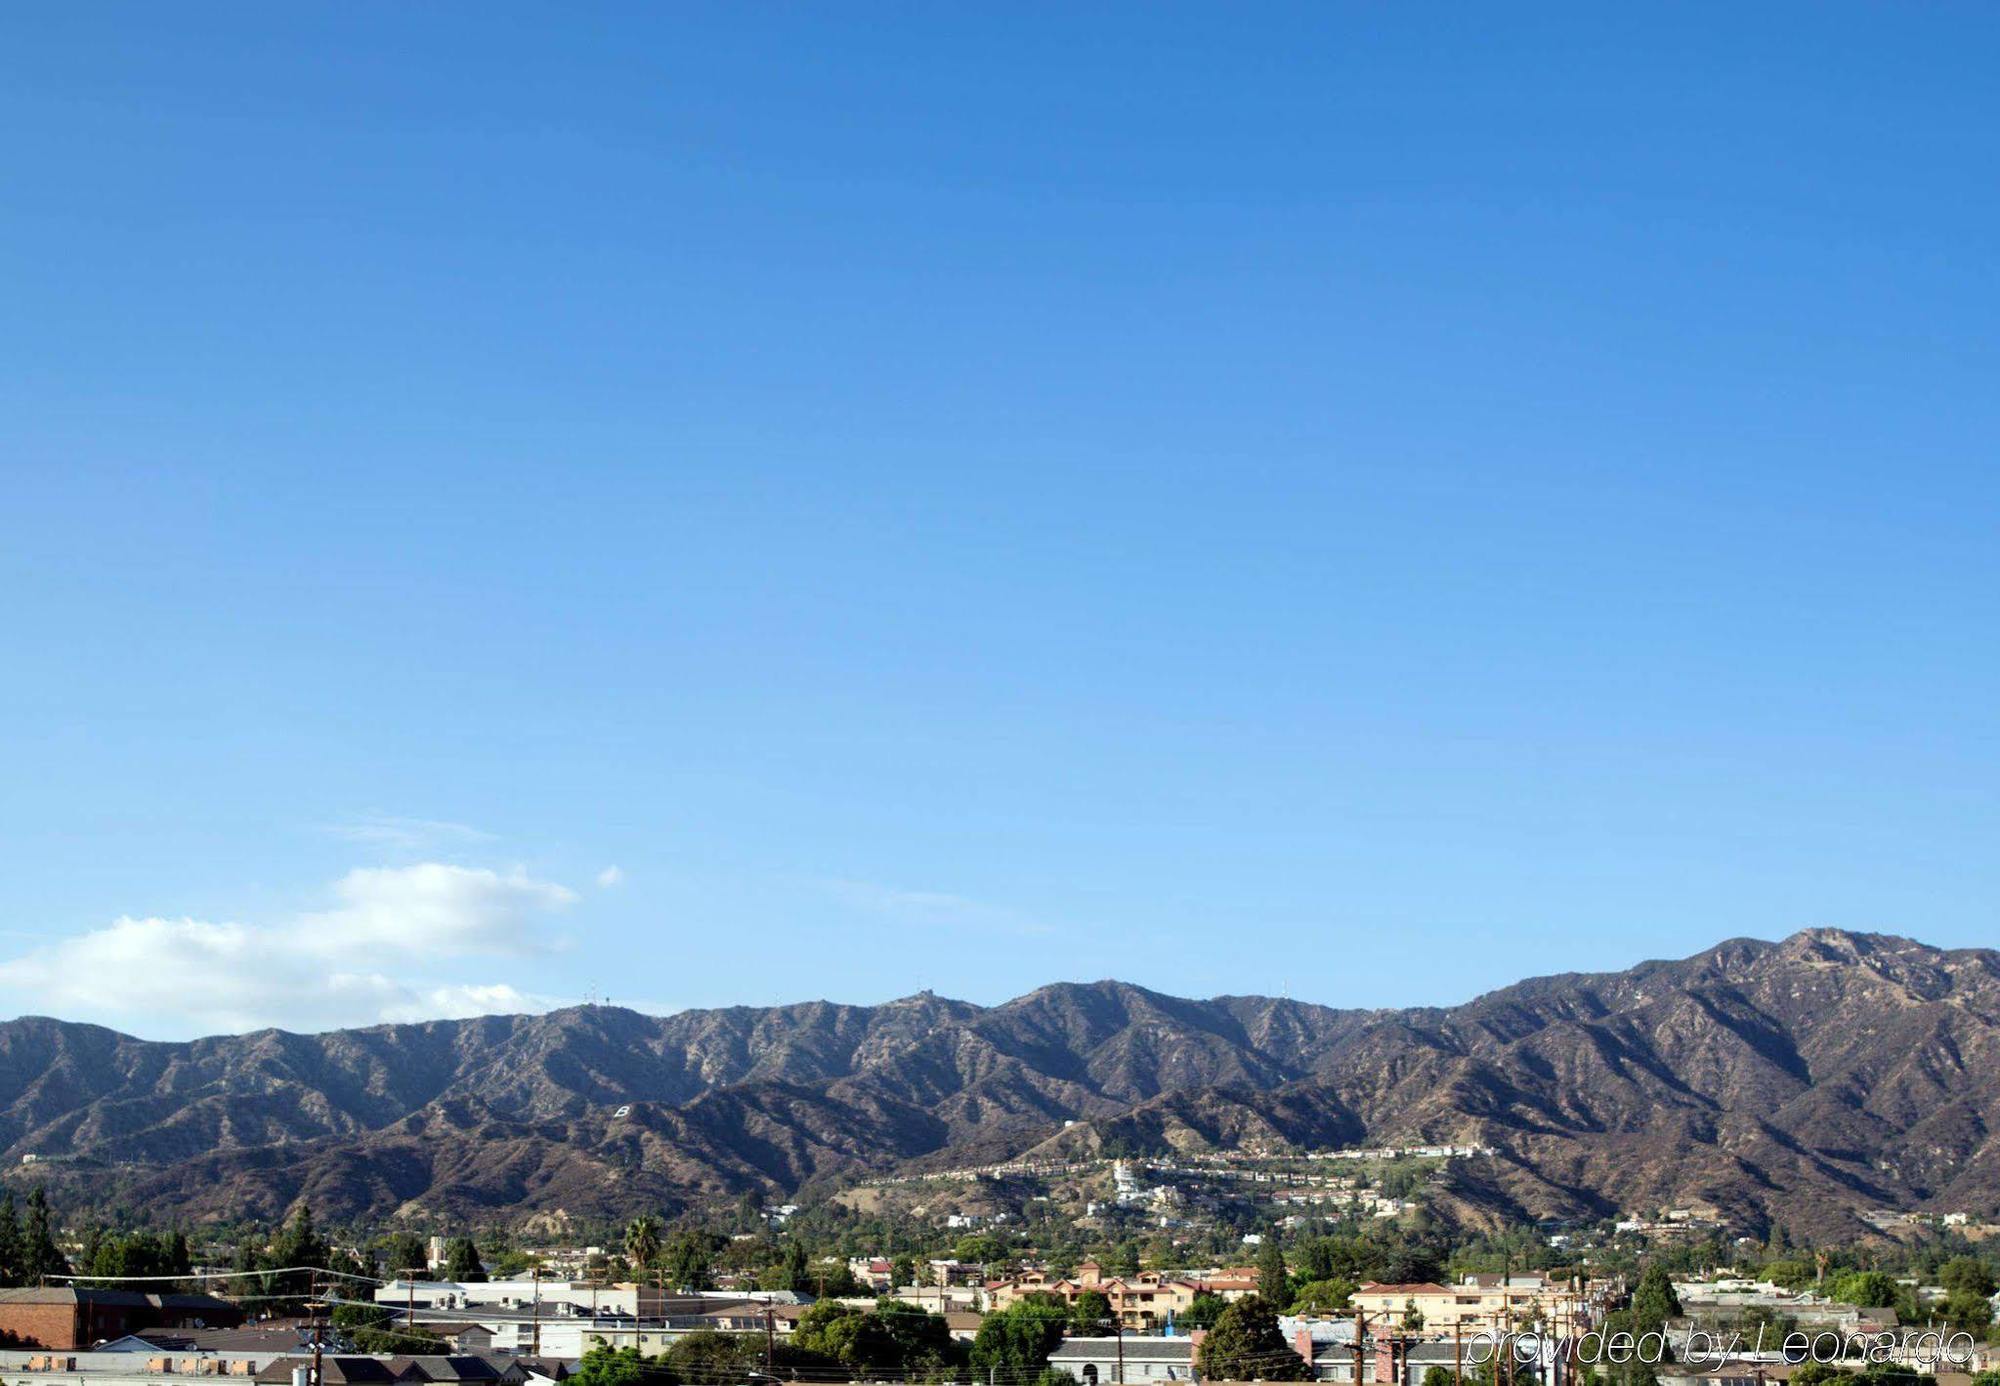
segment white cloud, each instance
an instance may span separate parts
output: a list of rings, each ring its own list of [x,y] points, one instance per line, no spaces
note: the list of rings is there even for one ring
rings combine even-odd
[[[298,1031],[385,1021],[547,1008],[548,1001],[505,984],[423,977],[429,964],[472,957],[524,957],[561,947],[553,919],[577,898],[566,887],[531,878],[519,869],[506,873],[426,862],[407,867],[358,869],[334,884],[335,907],[271,925],[160,918],[121,918],[106,927],[61,940],[0,964],[0,988],[23,1007],[158,1033],[197,1034],[277,1026]]]
[[[546,950],[551,941],[546,932],[549,917],[575,901],[576,895],[564,886],[532,879],[517,867],[507,874],[428,861],[407,867],[358,869],[348,873],[333,887],[341,903],[333,910],[301,917],[297,926],[303,947],[330,956],[361,948],[433,956],[485,953],[519,955]]]
[[[325,831],[344,840],[404,852],[429,852],[493,841],[494,835],[472,826],[456,822],[371,813],[326,827]]]
[[[603,889],[611,889],[622,883],[624,879],[624,872],[617,865],[610,865],[598,873],[596,877],[596,884]]]
[[[499,1014],[515,1014],[549,1009],[555,1002],[550,998],[523,992],[506,983],[480,985],[452,985],[433,988],[418,998],[418,1004],[400,1011],[385,1011],[384,1020],[413,1020],[433,1018],[463,1018]]]

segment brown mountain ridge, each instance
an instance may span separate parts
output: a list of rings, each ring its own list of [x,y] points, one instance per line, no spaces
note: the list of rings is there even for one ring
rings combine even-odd
[[[1987,1213],[2000,1203],[2000,953],[1939,949],[1898,937],[1813,929],[1777,943],[1735,939],[1683,960],[1528,980],[1454,1007],[1359,1012],[1262,997],[1175,998],[1118,982],[1052,985],[991,1008],[924,994],[871,1007],[820,1003],[649,1016],[609,1006],[297,1035],[275,1030],[167,1044],[35,1016],[0,1023],[0,1152],[10,1184],[48,1180],[67,1196],[182,1217],[274,1217],[302,1196],[332,1217],[372,1217],[413,1209],[484,1218],[557,1208],[602,1215],[821,1187],[914,1162],[932,1166],[1026,1150],[1268,1148],[1445,1141],[1491,1145],[1499,1154],[1460,1167],[1447,1197],[1467,1217],[1592,1217],[1686,1203],[1711,1203],[1748,1231],[1781,1219],[1796,1230],[1851,1234],[1863,1209],[1886,1207]]]

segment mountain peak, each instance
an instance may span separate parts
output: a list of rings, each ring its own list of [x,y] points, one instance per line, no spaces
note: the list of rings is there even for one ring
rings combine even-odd
[[[1876,951],[1876,943],[1882,936],[1832,926],[1816,926],[1800,929],[1779,942],[1779,952],[1792,956],[1810,956],[1860,958]]]

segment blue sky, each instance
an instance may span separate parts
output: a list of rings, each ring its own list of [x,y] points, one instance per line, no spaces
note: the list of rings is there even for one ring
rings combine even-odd
[[[0,1005],[170,1036],[280,1022],[295,1028],[606,997],[650,1008],[940,991],[991,1002],[1051,980],[1117,976],[1181,994],[1259,991],[1352,1005],[1454,1002],[1530,972],[1604,968],[1818,924],[1883,930],[1956,946],[1994,942],[2000,379],[1994,10],[1977,6],[100,6],[14,12],[0,48],[0,254],[9,286],[0,339]]]

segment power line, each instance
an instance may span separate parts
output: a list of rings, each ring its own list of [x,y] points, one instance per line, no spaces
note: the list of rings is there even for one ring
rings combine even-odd
[[[153,1283],[220,1280],[294,1274],[315,1274],[382,1285],[394,1283],[377,1277],[314,1266],[291,1266],[265,1269],[217,1271],[192,1271],[183,1275],[149,1275],[143,1276],[78,1274],[52,1275],[45,1278],[73,1282]]]

